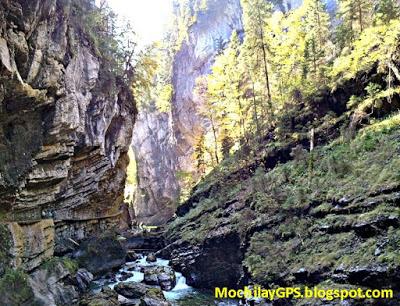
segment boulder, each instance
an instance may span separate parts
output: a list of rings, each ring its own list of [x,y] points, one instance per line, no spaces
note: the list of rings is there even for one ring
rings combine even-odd
[[[123,297],[125,296],[119,295],[118,296],[118,300],[120,304],[120,306],[140,306],[141,301],[138,299],[130,299]]]
[[[140,256],[133,251],[129,251],[127,252],[126,261],[128,262],[132,262],[137,260],[140,259]]]
[[[146,267],[143,269],[144,277],[144,282],[149,285],[156,285],[160,286],[162,290],[169,291],[173,289],[176,284],[176,278],[174,270],[169,267]]]
[[[132,299],[138,299],[144,297],[149,290],[154,288],[150,286],[146,285],[142,283],[132,282],[126,282],[124,283],[118,283],[114,288],[115,291],[119,294],[127,298]]]
[[[104,287],[101,292],[97,293],[90,293],[82,297],[82,298],[79,303],[79,306],[119,306],[120,304],[118,300],[118,294],[114,291],[108,287]]]
[[[71,285],[73,282],[71,271],[62,259],[55,258],[46,263],[41,267],[30,274],[28,281],[29,285],[32,289],[35,299],[36,305],[72,305],[79,299],[79,293],[75,286]]]
[[[147,297],[143,299],[142,298],[140,306],[170,306],[171,304],[165,300],[166,301],[163,301],[158,299],[150,298]]]
[[[157,259],[154,253],[149,253],[146,258],[146,261],[149,262],[156,262]]]
[[[94,278],[92,273],[91,273],[85,269],[82,268],[78,270],[75,276],[75,280],[78,287],[81,292],[83,292],[87,290],[90,284],[93,279]]]
[[[121,245],[119,241],[111,235],[102,237],[88,239],[82,242],[78,250],[75,254],[75,258],[78,260],[79,266],[85,268],[96,276],[120,267],[125,263],[126,253],[125,249]]]
[[[124,281],[128,279],[133,276],[133,273],[127,272],[122,272],[120,278],[119,276],[119,281]]]
[[[168,306],[172,305],[170,303],[166,301],[165,297],[160,289],[156,288],[152,288],[147,291],[145,296],[141,299],[141,303],[140,306]]]
[[[161,289],[165,291],[169,291],[173,289],[175,287],[176,283],[176,279],[174,271],[170,272],[163,272],[159,274],[158,275],[158,282]]]
[[[114,289],[117,293],[130,300],[140,299],[140,306],[168,306],[170,305],[166,300],[161,289],[152,287],[141,283],[133,282],[128,282],[126,283],[120,283],[115,286]],[[133,300],[132,303],[136,303]]]
[[[150,268],[142,269],[142,270],[144,274],[144,283],[148,284],[149,285],[158,285],[158,275],[159,271],[157,271],[157,267],[153,267],[155,268]]]

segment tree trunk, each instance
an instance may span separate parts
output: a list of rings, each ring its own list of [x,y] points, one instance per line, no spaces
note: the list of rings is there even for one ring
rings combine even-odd
[[[218,151],[218,147],[216,131],[213,119],[213,117],[211,117],[211,124],[213,133],[214,141],[215,156],[217,164],[219,164]]]
[[[264,42],[264,36],[263,25],[260,14],[260,12],[258,9],[258,17],[260,33],[261,37],[260,36],[261,42],[261,46],[263,55],[263,59],[265,76],[267,91],[268,102],[270,109],[271,113],[272,111],[272,100],[270,87],[269,76],[267,60],[267,54]]]
[[[254,109],[254,115],[256,126],[256,132],[258,139],[260,136],[260,129],[258,120],[257,105],[255,95],[255,85],[253,79],[252,81],[252,93]]]

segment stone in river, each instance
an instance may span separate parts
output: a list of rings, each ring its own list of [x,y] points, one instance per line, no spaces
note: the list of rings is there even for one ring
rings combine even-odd
[[[175,273],[170,267],[158,266],[160,267],[146,267],[143,269],[144,277],[144,282],[149,285],[156,285],[160,286],[162,290],[169,291],[173,289],[176,284],[176,280]]]
[[[149,262],[156,262],[157,258],[156,260],[156,257],[154,253],[149,253],[146,258],[146,261]]]

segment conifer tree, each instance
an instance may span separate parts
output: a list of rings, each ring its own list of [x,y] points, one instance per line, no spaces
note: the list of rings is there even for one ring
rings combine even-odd
[[[375,5],[375,15],[374,22],[377,23],[381,23],[386,24],[391,20],[396,19],[400,17],[400,3],[396,0],[377,0],[377,1]]]
[[[266,93],[266,97],[268,104],[269,112],[272,113],[272,96],[270,79],[269,60],[269,55],[265,30],[268,18],[271,18],[272,8],[271,4],[263,0],[243,0],[242,2],[244,21],[244,26],[246,34],[245,39],[245,45],[250,55],[258,62],[260,62],[260,67],[262,67],[265,81]]]
[[[362,32],[365,29],[371,24],[372,18],[373,4],[373,0],[339,0],[339,6],[338,15],[341,20],[341,24],[339,28],[339,31],[342,36],[341,39],[343,39],[345,45],[347,45],[355,40]]]
[[[305,34],[304,41],[305,39],[305,61],[311,63],[311,65],[314,79],[319,83],[324,77],[324,65],[327,65],[325,60],[329,49],[330,37],[329,26],[330,28],[330,19],[322,0],[305,0],[302,7],[305,12],[303,23]]]

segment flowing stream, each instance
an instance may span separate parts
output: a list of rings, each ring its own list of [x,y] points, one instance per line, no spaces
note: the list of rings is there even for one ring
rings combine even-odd
[[[212,292],[201,291],[187,285],[185,277],[179,272],[175,272],[176,280],[176,286],[170,291],[163,291],[166,298],[173,306],[204,306],[208,305],[225,306],[233,306],[240,305],[237,301],[227,300],[217,300],[213,297]],[[133,262],[127,262],[120,270],[115,273],[107,275],[93,282],[92,288],[94,292],[99,292],[103,286],[108,286],[112,288],[120,282],[142,282],[144,279],[144,273],[140,272],[142,267],[151,266],[165,266],[169,267],[169,261],[163,259],[157,258],[156,262],[147,262],[145,256],[140,255],[140,259]]]

